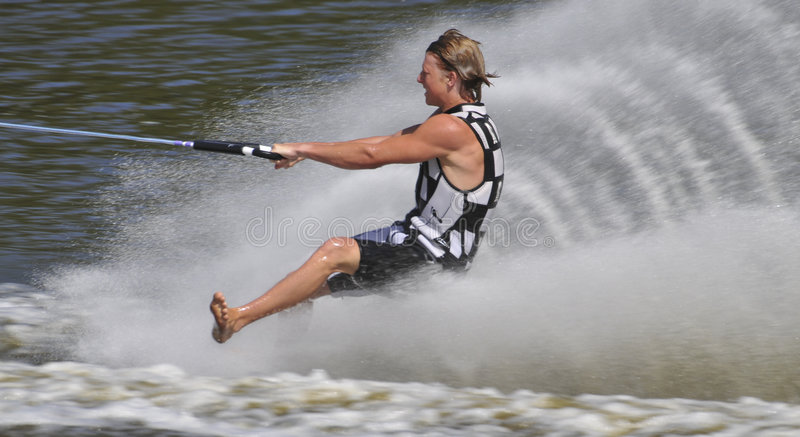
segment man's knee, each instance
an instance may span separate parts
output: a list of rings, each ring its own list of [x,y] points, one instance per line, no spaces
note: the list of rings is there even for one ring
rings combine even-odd
[[[333,237],[325,242],[317,251],[316,255],[320,262],[326,263],[332,272],[342,272],[352,274],[358,267],[360,256],[360,250],[355,240],[351,238],[343,237]]]

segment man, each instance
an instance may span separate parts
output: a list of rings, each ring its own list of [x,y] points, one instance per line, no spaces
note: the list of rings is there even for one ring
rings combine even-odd
[[[221,344],[249,323],[305,301],[329,294],[342,294],[357,289],[382,285],[425,264],[437,263],[447,268],[466,270],[475,254],[481,234],[481,224],[499,200],[503,177],[503,159],[497,130],[481,102],[481,85],[491,85],[488,78],[496,76],[485,73],[483,57],[477,42],[451,28],[428,47],[417,81],[424,87],[426,104],[439,108],[423,123],[407,128],[393,135],[330,143],[297,143],[275,144],[273,150],[286,158],[276,162],[275,169],[290,168],[306,158],[347,169],[368,169],[394,163],[421,163],[416,186],[416,206],[403,221],[386,228],[351,237],[335,237],[328,240],[297,270],[289,274],[266,293],[246,305],[230,309],[222,293],[215,293],[210,306],[216,323],[212,336]]]

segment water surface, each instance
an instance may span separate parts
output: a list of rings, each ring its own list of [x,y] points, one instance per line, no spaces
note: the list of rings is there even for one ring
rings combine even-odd
[[[466,278],[441,275],[398,282],[390,295],[316,301],[310,320],[297,313],[258,322],[221,347],[210,340],[209,296],[223,289],[233,304],[250,300],[298,265],[323,239],[403,216],[412,203],[413,165],[352,172],[308,162],[280,173],[258,158],[217,155],[157,145],[0,129],[0,397],[7,412],[0,425],[8,434],[199,435],[437,435],[658,436],[662,435],[785,436],[798,434],[798,297],[800,157],[798,149],[800,10],[793,2],[776,0],[668,4],[656,1],[412,2],[145,2],[5,2],[0,13],[0,119],[9,122],[164,138],[223,138],[249,141],[332,140],[391,133],[429,115],[416,76],[426,44],[453,26],[483,42],[489,69],[502,75],[483,95],[501,132],[508,169],[503,203],[471,272]]]

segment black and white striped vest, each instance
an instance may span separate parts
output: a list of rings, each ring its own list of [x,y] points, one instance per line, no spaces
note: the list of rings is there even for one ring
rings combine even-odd
[[[427,249],[429,253],[446,266],[468,268],[470,263],[476,252],[483,233],[482,224],[496,206],[502,189],[504,164],[500,140],[496,126],[487,114],[483,103],[470,103],[456,106],[445,112],[464,120],[473,131],[484,151],[484,175],[483,182],[473,189],[466,191],[452,186],[443,173],[438,158],[421,163],[416,186],[416,207],[406,216],[406,224],[412,234],[416,234],[416,241]]]

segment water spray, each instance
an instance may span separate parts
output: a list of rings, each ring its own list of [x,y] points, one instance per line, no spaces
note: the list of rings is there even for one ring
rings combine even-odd
[[[272,146],[254,143],[213,140],[195,140],[191,141],[151,138],[119,134],[114,134],[77,130],[46,127],[0,122],[0,127],[60,134],[106,138],[148,143],[153,143],[187,147],[199,150],[209,151],[232,154],[239,154],[249,156],[255,156],[272,160],[279,160],[285,157],[272,151]]]

